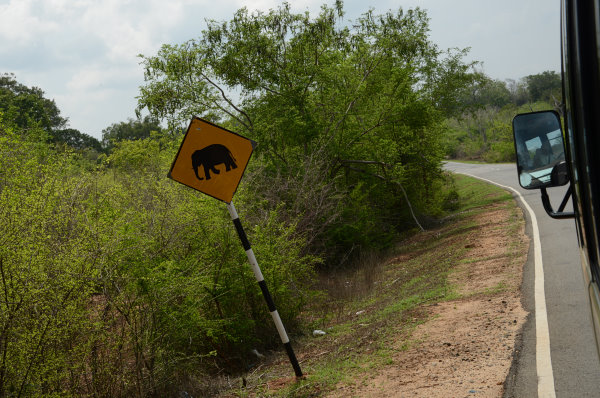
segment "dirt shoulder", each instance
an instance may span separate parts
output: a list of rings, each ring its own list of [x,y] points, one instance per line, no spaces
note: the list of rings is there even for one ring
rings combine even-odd
[[[412,396],[435,397],[501,397],[504,389],[504,383],[510,367],[516,339],[527,315],[522,306],[519,290],[521,282],[522,267],[526,260],[528,241],[521,222],[517,231],[500,227],[506,224],[513,215],[511,211],[501,206],[493,206],[485,213],[474,218],[478,225],[464,243],[471,248],[464,262],[457,267],[450,277],[452,285],[456,286],[462,298],[428,306],[427,311],[430,320],[418,326],[410,337],[412,343],[409,349],[399,352],[393,359],[392,363],[372,374],[366,374],[358,386],[339,385],[329,396],[334,397],[350,396],[365,397],[405,397]]]
[[[263,352],[266,356],[243,377],[228,377],[223,380],[230,386],[220,395],[228,397],[411,397],[501,397],[519,333],[527,315],[521,305],[520,287],[529,244],[524,228],[523,214],[510,195],[502,190],[465,177],[455,177],[462,199],[461,208],[440,226],[415,235],[404,241],[386,258],[366,258],[360,268],[348,272],[324,276],[321,285],[321,299],[302,316],[307,326],[304,336],[293,337],[293,344],[305,376],[299,380],[294,378],[288,359],[283,352]],[[316,329],[324,331],[325,335],[311,333]]]

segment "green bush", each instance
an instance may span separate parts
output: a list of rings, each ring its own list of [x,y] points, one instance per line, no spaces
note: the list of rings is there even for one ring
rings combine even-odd
[[[446,157],[454,159],[473,160],[481,160],[492,163],[501,162],[512,162],[516,161],[512,130],[512,119],[516,114],[521,113],[551,109],[551,105],[546,102],[535,102],[517,106],[513,104],[509,104],[501,108],[488,106],[489,107],[475,109],[470,112],[466,112],[459,117],[446,120],[446,129],[442,140]]]
[[[483,157],[485,161],[492,163],[505,162],[512,162],[516,161],[514,143],[511,141],[502,141],[491,144],[490,149],[485,153]]]
[[[173,395],[182,390],[199,391],[199,377],[221,365],[242,369],[252,347],[278,346],[277,334],[224,204],[165,178],[177,145],[159,137],[120,143],[98,169],[80,166],[86,161],[72,152],[61,152],[21,136],[4,125],[0,130],[0,374],[0,396],[149,396]],[[278,222],[278,208],[265,212],[265,218],[254,218],[248,233],[283,320],[291,327],[311,294],[309,288],[316,258],[301,254],[305,244],[295,232],[295,224]],[[244,195],[238,195],[238,207],[245,209]]]

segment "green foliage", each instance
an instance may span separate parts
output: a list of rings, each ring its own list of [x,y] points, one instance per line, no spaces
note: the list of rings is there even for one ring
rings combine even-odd
[[[66,129],[60,129],[52,132],[52,140],[56,143],[61,143],[78,150],[90,149],[100,153],[103,149],[101,143],[96,139],[75,129],[68,128]]]
[[[432,187],[441,175],[440,128],[443,116],[453,105],[457,90],[472,79],[471,65],[463,62],[466,51],[443,53],[428,39],[428,19],[426,13],[418,8],[376,15],[371,10],[355,21],[351,29],[340,23],[343,15],[342,3],[337,1],[333,8],[323,6],[317,16],[292,13],[287,3],[265,13],[239,9],[228,23],[211,21],[201,37],[179,45],[164,45],[156,56],[142,56],[146,85],[141,88],[137,111],[147,109],[153,116],[166,120],[171,129],[177,130],[195,115],[220,123],[259,142],[257,156],[262,165],[260,178],[253,179],[254,201],[272,209],[280,203],[285,205],[281,215],[286,219],[290,213],[298,217],[298,232],[315,243],[308,250],[324,253],[331,247],[354,245],[379,247],[391,241],[390,236],[407,228],[408,201],[414,201],[418,214],[431,214],[437,211],[436,191]],[[233,89],[240,93],[238,102],[228,95]],[[360,188],[360,205],[352,204]],[[370,237],[364,238],[367,217]],[[358,208],[359,217],[346,217]],[[330,236],[339,236],[341,241],[330,240]],[[379,214],[372,218],[369,208]]]
[[[515,160],[512,136],[512,119],[517,111],[516,107],[508,106],[501,109],[490,106],[465,114],[460,118],[447,120],[448,128],[445,143],[446,152],[451,158],[472,159],[480,159],[492,162],[507,162]]]
[[[506,82],[507,89],[509,90],[512,103],[518,106],[520,106],[527,103],[529,94],[528,93],[526,83],[522,80],[507,79]]]
[[[9,121],[18,127],[24,130],[34,127],[40,127],[49,132],[55,129],[64,128],[68,120],[60,116],[60,111],[53,100],[50,100],[44,97],[44,93],[40,88],[34,87],[30,88],[17,82],[14,74],[5,74],[0,75],[0,110],[4,115],[4,120]]]
[[[154,134],[161,133],[162,130],[157,120],[149,116],[145,116],[144,118],[138,120],[130,119],[126,122],[115,123],[106,128],[102,132],[102,145],[107,151],[111,151],[114,146],[120,141],[127,140],[137,140],[151,137]]]
[[[47,136],[42,139],[59,144],[63,144],[78,150],[90,149],[96,152],[101,152],[101,146],[98,140],[75,129],[67,128],[68,120],[60,115],[60,111],[53,100],[46,99],[42,90],[36,87],[29,87],[17,82],[14,74],[0,74],[0,111],[3,115],[4,122],[10,124],[26,134],[35,136],[40,140],[39,131],[44,130]]]
[[[511,94],[506,84],[501,81],[492,79],[483,74],[478,74],[476,79],[475,79],[461,90],[459,100],[462,106],[463,113],[486,107],[490,107],[501,108],[511,102]]]
[[[358,183],[349,196],[349,201],[348,205],[344,207],[341,217],[341,222],[335,223],[330,232],[330,238],[340,246],[342,251],[347,252],[362,247],[372,247],[381,248],[387,246],[394,235],[390,233],[389,228],[384,233],[378,229],[385,224],[380,219],[382,215],[379,208],[372,207],[368,199],[368,194],[362,183]]]
[[[179,144],[161,136],[134,141],[121,141],[98,169],[80,166],[84,160],[79,153],[57,150],[0,122],[0,396],[162,396],[187,392],[203,396],[198,380],[204,373],[224,365],[233,370],[245,367],[250,348],[277,345],[275,329],[224,206],[164,177]],[[248,232],[283,319],[290,327],[308,300],[313,269],[318,259],[301,254],[305,243],[295,234],[294,223],[279,223],[278,208],[264,213],[262,219],[255,217]],[[243,190],[237,199],[241,210],[245,208]]]
[[[514,147],[512,135],[512,118],[518,113],[557,108],[562,98],[560,76],[555,72],[546,71],[540,74],[527,76],[521,81],[508,80],[506,83],[494,80],[482,74],[475,80],[461,91],[461,95],[463,107],[460,113],[453,115],[446,120],[446,131],[442,140],[445,154],[450,158],[469,159],[476,159],[492,162],[511,162],[515,160]]]
[[[2,360],[0,364],[0,392],[16,396],[29,395],[34,391],[42,391],[60,386],[62,381],[56,374],[56,369],[70,369],[64,377],[71,382],[80,368],[70,365],[80,359],[76,351],[72,352],[73,343],[88,327],[83,308],[90,293],[89,282],[76,277],[89,272],[92,251],[82,252],[87,232],[76,215],[81,195],[78,184],[69,175],[70,160],[68,156],[62,157],[36,141],[23,141],[9,128],[4,127],[0,136],[0,237],[0,273],[1,277],[0,346]]]
[[[524,78],[525,82],[526,82],[530,101],[533,102],[543,101],[553,103],[560,102],[562,99],[562,87],[561,78],[559,74],[553,71],[545,71],[541,73],[533,75],[529,75]]]

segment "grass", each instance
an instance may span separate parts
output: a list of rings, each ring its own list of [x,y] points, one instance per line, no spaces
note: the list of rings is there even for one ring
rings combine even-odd
[[[454,175],[455,185],[461,199],[460,204],[461,208],[458,212],[473,211],[485,211],[485,206],[494,203],[505,203],[509,206],[511,206],[510,200],[512,199],[512,195],[496,186],[482,182],[476,179],[462,175]]]
[[[509,161],[491,162],[483,160],[477,160],[457,159],[447,159],[447,161],[458,163],[471,164],[491,164],[489,163],[496,164],[514,164],[514,162],[513,161]]]
[[[448,161],[459,163],[470,164],[487,164],[489,163],[482,160],[474,160],[456,159],[448,159]]]
[[[324,277],[320,302],[304,315],[305,324],[310,326],[304,337],[296,338],[293,343],[306,377],[300,380],[293,380],[291,366],[282,354],[275,363],[248,377],[247,389],[227,394],[237,396],[310,397],[320,396],[340,385],[352,386],[365,381],[364,374],[374,373],[393,363],[394,355],[421,342],[411,340],[411,334],[415,327],[429,320],[426,306],[462,297],[447,278],[457,265],[480,260],[469,257],[468,237],[479,227],[475,217],[486,211],[490,205],[505,207],[511,211],[511,222],[500,228],[517,229],[520,218],[512,196],[499,188],[469,177],[456,175],[453,183],[459,197],[459,207],[445,218],[445,222],[438,228],[421,233],[400,244],[385,258],[377,257],[366,258],[361,266],[349,271]],[[507,288],[502,281],[495,286],[475,294],[494,294]],[[324,329],[328,334],[318,338],[312,336],[312,328]],[[507,250],[514,251],[519,248],[513,244]],[[272,380],[288,380],[278,384]]]

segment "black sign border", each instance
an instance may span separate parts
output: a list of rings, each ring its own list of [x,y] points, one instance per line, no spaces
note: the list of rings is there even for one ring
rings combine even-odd
[[[202,191],[193,186],[187,184],[177,180],[172,177],[172,171],[179,156],[187,137],[191,130],[192,123],[196,120],[206,123],[220,129],[244,139],[250,141],[252,147],[252,151],[245,166],[239,181],[238,182],[232,195],[232,200],[235,195],[243,177],[246,169],[249,163],[255,148],[258,144],[257,142],[232,131],[209,121],[205,119],[195,116],[193,116],[188,126],[186,133],[183,138],[177,153],[173,161],[170,169],[167,175],[167,177],[179,183],[220,201],[228,204],[231,203],[224,200]]]

